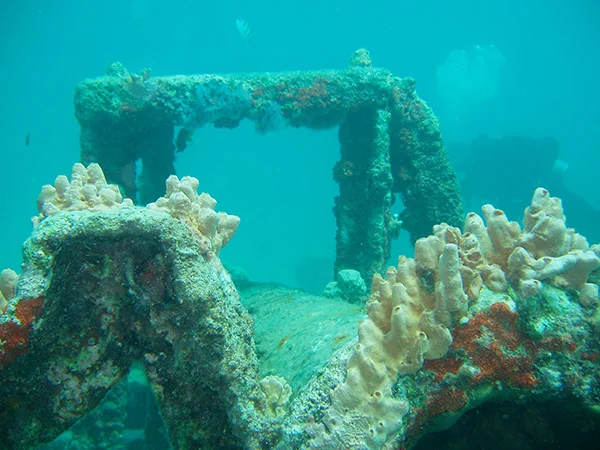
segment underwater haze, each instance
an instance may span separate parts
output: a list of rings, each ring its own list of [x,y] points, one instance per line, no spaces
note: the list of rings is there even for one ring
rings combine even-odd
[[[600,57],[600,0],[362,0],[214,0],[3,0],[0,9],[0,186],[3,202],[0,215],[0,450],[302,449],[596,449],[600,438]]]
[[[566,203],[567,219],[579,217],[574,225],[594,242],[600,241],[598,178],[600,167],[600,26],[600,4],[593,0],[416,1],[390,0],[371,2],[353,0],[253,1],[130,0],[76,1],[4,0],[0,20],[0,124],[0,188],[2,192],[0,268],[21,266],[21,243],[30,235],[40,189],[79,162],[79,126],[74,116],[73,93],[78,81],[103,75],[109,63],[119,61],[134,74],[151,67],[151,76],[209,73],[267,72],[346,68],[351,53],[361,47],[370,51],[374,66],[387,68],[398,77],[414,77],[418,93],[438,116],[449,153],[459,175],[466,210],[476,209],[489,200],[522,212],[534,192],[529,188],[553,173],[551,194],[575,199]],[[338,189],[332,178],[332,169],[339,156],[337,130],[315,131],[287,128],[260,136],[248,122],[233,130],[205,127],[197,130],[185,151],[176,156],[177,175],[198,177],[201,188],[219,201],[218,209],[242,217],[239,231],[222,255],[225,264],[243,268],[254,281],[272,281],[318,293],[333,276],[335,221],[331,208]],[[405,232],[392,250],[393,257],[413,252]],[[555,153],[530,151],[547,137],[556,142]],[[544,174],[536,172],[541,165],[548,168]],[[242,18],[247,28],[235,25]],[[519,140],[498,140],[508,136]]]

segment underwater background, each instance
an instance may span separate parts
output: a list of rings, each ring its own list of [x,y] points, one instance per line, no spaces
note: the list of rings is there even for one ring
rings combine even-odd
[[[19,268],[21,243],[29,236],[40,187],[67,173],[79,158],[79,127],[73,113],[73,88],[83,79],[103,75],[109,63],[117,60],[133,73],[149,67],[153,76],[204,73],[259,72],[345,68],[353,51],[362,46],[370,51],[375,66],[387,68],[399,77],[414,77],[418,93],[438,115],[448,150],[461,179],[485,179],[500,197],[494,198],[464,183],[465,209],[478,211],[483,202],[494,201],[501,208],[513,201],[521,212],[531,198],[532,190],[507,189],[527,177],[534,185],[538,179],[533,158],[525,153],[490,152],[469,165],[469,144],[478,137],[524,136],[533,138],[554,137],[560,145],[558,171],[563,174],[564,185],[589,208],[583,215],[598,229],[593,215],[600,209],[597,181],[600,165],[600,112],[599,3],[593,0],[417,1],[363,1],[339,0],[198,2],[181,0],[29,1],[4,0],[0,17],[0,124],[0,189],[4,196],[0,214],[0,267]],[[318,131],[288,128],[260,136],[251,124],[244,122],[234,131],[205,127],[196,131],[188,148],[176,158],[177,174],[200,178],[200,190],[210,192],[219,202],[218,209],[242,217],[237,236],[221,255],[226,264],[243,268],[253,280],[277,282],[318,293],[333,276],[335,221],[331,210],[338,188],[332,178],[332,169],[339,156],[337,130]],[[412,250],[405,232],[392,249],[392,261],[400,253],[411,255]],[[252,30],[247,43],[236,27],[237,18],[243,18]],[[600,240],[586,231],[582,231],[592,243]]]

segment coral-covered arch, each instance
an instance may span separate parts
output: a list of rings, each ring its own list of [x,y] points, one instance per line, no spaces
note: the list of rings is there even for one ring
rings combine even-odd
[[[147,203],[162,195],[162,187],[168,176],[175,173],[173,164],[175,151],[185,148],[185,132],[209,123],[221,128],[235,128],[243,118],[252,120],[260,133],[284,126],[322,129],[339,127],[341,157],[332,174],[341,187],[334,208],[338,226],[335,270],[356,269],[368,280],[376,273],[382,273],[390,255],[391,241],[402,227],[409,232],[413,241],[428,234],[434,224],[442,222],[457,226],[462,220],[462,210],[456,177],[445,152],[438,123],[431,110],[416,94],[414,80],[394,77],[389,71],[372,67],[368,52],[363,49],[353,55],[348,70],[246,74],[175,76],[151,78],[147,70],[141,75],[131,74],[118,63],[110,67],[108,76],[84,81],[77,86],[75,97],[76,116],[81,126],[81,157],[84,164],[99,162],[110,181],[121,185],[128,197]],[[401,195],[405,209],[398,218],[391,213],[395,192]],[[140,187],[136,185],[136,162],[140,158],[144,164]],[[183,127],[183,134],[174,137],[174,126]]]

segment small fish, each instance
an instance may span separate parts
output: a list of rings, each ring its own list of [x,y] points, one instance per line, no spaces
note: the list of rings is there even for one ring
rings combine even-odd
[[[30,142],[30,138],[31,134],[32,133],[28,132],[25,135],[25,145],[28,146],[29,146]]]
[[[236,26],[241,36],[248,46],[250,47],[250,39],[252,32],[251,28],[249,24],[246,20],[239,18],[237,19],[236,20]]]

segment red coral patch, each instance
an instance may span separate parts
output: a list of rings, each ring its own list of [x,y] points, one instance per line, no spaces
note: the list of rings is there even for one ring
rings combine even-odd
[[[23,299],[17,304],[15,317],[20,323],[10,320],[0,325],[0,367],[2,368],[13,362],[19,355],[26,354],[29,335],[34,321],[41,312],[44,299],[42,296],[37,298]]]
[[[427,426],[436,417],[448,413],[458,412],[465,408],[468,404],[469,399],[465,391],[454,388],[445,388],[433,392],[426,400],[426,407],[415,409],[416,413],[407,431],[409,439],[414,439],[423,433]]]
[[[457,327],[454,334],[453,350],[457,351],[462,350],[466,352],[467,359],[481,371],[472,381],[473,384],[484,382],[493,382],[500,381],[518,388],[533,389],[539,382],[533,373],[533,364],[534,346],[525,334],[518,327],[519,314],[513,311],[505,303],[499,302],[491,306],[489,313],[479,313],[464,324]]]
[[[459,370],[462,365],[462,361],[456,358],[452,357],[444,357],[439,359],[433,360],[429,360],[425,361],[424,365],[424,369],[432,371],[435,375],[435,381],[438,382],[442,381],[448,373],[457,374]]]

